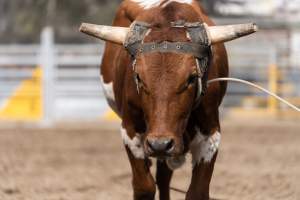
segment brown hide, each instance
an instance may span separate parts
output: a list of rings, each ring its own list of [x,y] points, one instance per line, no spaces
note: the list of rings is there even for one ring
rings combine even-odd
[[[122,119],[122,125],[126,130],[129,137],[133,138],[136,133],[146,133],[147,139],[166,137],[173,138],[176,143],[172,156],[187,152],[189,143],[195,135],[195,127],[200,128],[202,135],[211,135],[220,129],[218,108],[226,91],[226,83],[214,83],[210,85],[197,108],[192,110],[196,92],[196,85],[192,84],[181,93],[178,93],[188,78],[195,70],[195,60],[191,55],[170,53],[153,53],[137,56],[137,63],[136,70],[144,84],[144,88],[138,93],[133,77],[132,60],[123,46],[107,42],[105,50],[101,70],[105,83],[113,82],[117,111]],[[170,28],[170,21],[183,20],[190,22],[206,22],[209,26],[214,24],[203,11],[199,4],[195,2],[191,5],[172,2],[164,8],[157,7],[147,10],[142,9],[136,4],[128,0],[124,0],[118,10],[113,25],[127,27],[135,20],[151,23],[153,31],[145,38],[145,42],[156,41],[188,41],[184,29]],[[134,200],[153,200],[156,188],[155,183],[149,169],[149,159],[135,158],[129,148],[126,147],[127,152],[132,169],[133,177]],[[194,167],[191,183],[186,198],[188,200],[209,200],[209,186],[217,153],[216,153],[210,163],[200,163]],[[226,51],[223,44],[213,45],[213,55],[208,77],[210,79],[228,76],[228,64]],[[159,191],[160,200],[170,200],[169,186],[172,174],[165,161],[158,161],[156,178]]]
[[[146,11],[130,1],[123,1],[117,12],[113,25],[116,26],[128,26],[135,20],[148,22],[154,27],[150,35],[145,38],[145,41],[186,41],[187,39],[183,30],[169,29],[170,22],[182,19],[191,22],[201,21],[213,26],[212,22],[206,15],[198,3],[191,5],[174,2],[163,8],[153,8]],[[135,128],[137,132],[145,132],[146,128],[143,119],[143,107],[141,99],[143,95],[137,95],[136,86],[133,80],[133,72],[130,57],[123,46],[110,43],[107,43],[101,67],[101,71],[106,83],[113,81],[117,107],[124,123],[129,120],[135,124]],[[173,53],[153,53],[152,55],[142,56],[138,59],[138,63],[143,61],[147,63],[148,70],[141,70],[141,78],[146,80],[150,77],[151,81],[155,80],[156,82],[152,83],[152,92],[163,93],[162,91],[170,90],[170,87],[181,87],[177,84],[182,84],[187,77],[189,72],[194,70],[195,64],[190,55],[169,55]],[[198,109],[193,111],[192,115],[188,120],[190,129],[196,124],[201,128],[203,134],[210,134],[212,128],[219,127],[218,122],[218,108],[226,91],[226,83],[214,83],[208,89]],[[169,132],[179,132],[186,128],[186,122],[176,123],[181,116],[164,116],[158,117],[159,113],[166,114],[162,109],[167,107],[162,105],[158,108],[162,112],[158,112],[152,107],[146,115],[153,112],[150,123],[155,123],[158,127],[154,127],[158,133],[159,135],[162,131]],[[220,77],[226,77],[228,73],[227,55],[223,44],[213,45],[213,58],[209,73],[209,79]],[[181,108],[180,105],[173,105],[173,110],[169,110],[169,113],[174,113],[174,109],[187,110],[192,108]],[[165,96],[167,98],[161,98],[161,103],[168,103],[172,105],[173,100]],[[156,85],[160,83],[160,79],[168,80],[168,76],[171,79],[168,84]],[[171,118],[166,125],[164,118]],[[165,126],[170,126],[175,123],[177,127],[162,127]],[[194,95],[192,90],[187,96]],[[162,74],[162,68],[168,72]],[[180,76],[174,74],[176,73],[183,74]],[[152,122],[156,120],[161,123]],[[164,63],[162,67],[160,63]],[[178,103],[177,99],[174,103]]]

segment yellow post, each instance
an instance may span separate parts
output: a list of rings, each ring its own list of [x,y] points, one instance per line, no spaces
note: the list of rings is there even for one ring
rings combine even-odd
[[[7,100],[5,104],[0,108],[0,120],[11,120],[32,121],[36,121],[41,120],[43,115],[42,100],[42,88],[41,83],[42,75],[42,71],[40,67],[38,67],[33,71],[31,79],[23,80],[17,88]]]
[[[277,65],[273,64],[272,63],[269,67],[269,90],[274,93],[277,94],[278,92],[278,78],[279,76],[278,69]],[[270,96],[269,95],[268,102],[268,109],[271,113],[276,114],[278,110],[278,102],[274,97]]]

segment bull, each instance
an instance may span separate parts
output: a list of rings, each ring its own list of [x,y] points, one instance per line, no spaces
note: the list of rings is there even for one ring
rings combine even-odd
[[[222,77],[228,77],[228,60],[226,50],[223,43],[255,32],[257,28],[255,24],[246,24],[222,26],[215,26],[211,19],[207,16],[197,1],[189,0],[124,0],[118,9],[112,26],[105,26],[89,24],[82,24],[80,31],[107,41],[101,67],[101,75],[102,85],[109,105],[122,119],[121,133],[131,166],[133,178],[132,182],[135,200],[151,200],[155,199],[156,185],[159,191],[159,200],[170,200],[170,183],[173,171],[181,166],[185,161],[185,156],[189,151],[192,155],[193,166],[191,182],[186,196],[186,200],[209,200],[209,188],[221,138],[221,132],[219,116],[219,107],[225,94],[227,86],[225,82],[213,83],[207,88],[207,80]],[[156,182],[150,171],[150,157],[157,158]]]

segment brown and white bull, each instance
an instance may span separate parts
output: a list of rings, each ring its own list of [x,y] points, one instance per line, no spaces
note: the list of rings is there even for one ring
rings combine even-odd
[[[121,133],[132,168],[133,180],[134,200],[154,200],[157,182],[160,200],[170,200],[169,187],[174,168],[178,168],[185,162],[185,156],[189,151],[192,155],[193,169],[190,187],[185,198],[189,200],[203,200],[209,199],[209,187],[221,137],[221,131],[219,119],[219,108],[226,91],[226,83],[213,83],[205,90],[206,80],[215,78],[228,76],[228,63],[226,51],[223,43],[249,34],[256,31],[256,26],[251,24],[224,26],[215,26],[205,13],[197,1],[189,0],[124,0],[118,10],[112,27],[88,24],[82,24],[81,31],[107,41],[101,68],[101,78],[105,94],[109,104],[122,120]],[[150,165],[149,157],[157,157],[157,164],[156,183],[149,169]],[[196,41],[192,38],[201,38],[205,40]],[[201,32],[195,34],[195,30],[205,30]],[[141,25],[139,29],[135,24]]]

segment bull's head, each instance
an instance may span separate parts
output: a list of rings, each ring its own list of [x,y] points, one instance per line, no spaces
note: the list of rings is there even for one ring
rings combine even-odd
[[[180,154],[183,150],[183,134],[187,125],[189,116],[197,98],[202,91],[202,81],[203,73],[199,72],[199,59],[195,59],[195,54],[190,46],[187,46],[188,53],[180,52],[176,52],[176,48],[181,49],[180,45],[184,45],[190,42],[184,29],[175,29],[164,32],[159,29],[147,32],[143,38],[142,44],[153,44],[150,42],[155,42],[155,44],[161,44],[163,49],[165,44],[168,50],[168,43],[175,52],[169,51],[161,54],[159,50],[155,51],[157,47],[153,46],[153,51],[151,51],[151,45],[145,46],[146,54],[140,47],[134,56],[134,62],[135,78],[147,126],[147,135],[144,143],[146,154],[154,156],[172,156]],[[207,26],[205,23],[203,26],[207,36],[209,45],[226,42],[255,32],[257,28],[255,24],[247,24],[223,26]],[[103,26],[90,24],[82,24],[80,31],[103,40],[125,45],[128,41],[128,35],[132,33],[130,28],[120,27]],[[206,54],[202,57],[208,59],[208,54]],[[176,42],[179,42],[178,47]]]

